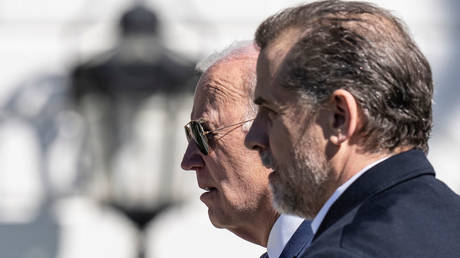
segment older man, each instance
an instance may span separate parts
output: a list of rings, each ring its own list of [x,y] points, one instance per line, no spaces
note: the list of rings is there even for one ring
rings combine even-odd
[[[428,63],[399,20],[387,11],[363,2],[323,1],[288,9],[267,19],[257,30],[256,41],[261,50],[257,66],[257,86],[255,92],[255,103],[259,105],[258,114],[246,138],[246,146],[258,150],[265,164],[274,170],[269,177],[278,210],[312,219],[313,240],[304,257],[460,257],[460,197],[435,177],[435,172],[425,156],[432,123],[431,107],[433,88],[431,71]]]
[[[187,136],[189,144],[182,161],[182,168],[186,170],[195,170],[199,187],[205,191],[200,198],[208,208],[209,217],[214,226],[227,229],[246,240],[268,248],[268,254],[269,258],[286,257],[294,257],[310,241],[312,236],[309,222],[294,216],[280,215],[272,206],[271,194],[268,181],[269,170],[263,166],[257,152],[246,149],[244,145],[244,138],[256,113],[256,107],[252,103],[256,79],[255,70],[258,52],[254,47],[252,42],[238,43],[220,53],[212,56],[198,64],[198,70],[203,72],[196,89],[191,117],[192,121],[185,126]]]

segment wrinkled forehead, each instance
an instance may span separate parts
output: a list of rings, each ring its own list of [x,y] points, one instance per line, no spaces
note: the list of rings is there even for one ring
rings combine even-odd
[[[248,67],[240,61],[239,60],[216,64],[210,67],[201,77],[197,85],[195,93],[193,108],[191,115],[191,120],[204,119],[216,119],[217,113],[221,116],[234,116],[239,115],[244,108],[245,103],[247,103],[248,93],[245,89],[245,82],[244,69]]]

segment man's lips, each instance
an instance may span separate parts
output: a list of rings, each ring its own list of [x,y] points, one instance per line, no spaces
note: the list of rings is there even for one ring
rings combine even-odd
[[[204,193],[216,192],[217,190],[218,189],[210,184],[201,182],[201,183],[199,182],[198,184],[199,188],[204,190],[206,192]]]
[[[216,190],[216,187],[211,183],[213,182],[207,182],[210,181],[205,179],[207,178],[198,178],[197,183],[199,188],[204,190],[208,192],[214,190]]]
[[[213,199],[213,197],[215,198],[218,191],[217,192],[217,188],[213,187],[199,187],[204,190],[206,191],[202,194],[201,193],[200,199],[201,201],[208,205],[209,201]]]
[[[215,191],[218,189],[214,187],[199,187],[202,189],[206,191],[207,192]]]
[[[203,190],[204,190],[204,192],[200,197],[201,201],[203,201],[207,200],[213,196],[218,193],[218,188],[214,185],[214,181],[209,177],[206,171],[198,170],[196,171],[198,187]]]

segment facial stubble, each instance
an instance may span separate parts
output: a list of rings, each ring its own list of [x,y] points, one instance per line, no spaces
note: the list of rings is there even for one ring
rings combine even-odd
[[[274,202],[274,206],[279,212],[292,214],[306,218],[311,219],[315,217],[328,197],[329,186],[331,182],[332,170],[326,158],[325,154],[320,151],[318,142],[311,138],[305,137],[300,144],[296,144],[293,149],[293,159],[275,164],[274,160],[267,160],[267,162],[276,167],[275,173],[270,176],[270,186],[273,193]]]

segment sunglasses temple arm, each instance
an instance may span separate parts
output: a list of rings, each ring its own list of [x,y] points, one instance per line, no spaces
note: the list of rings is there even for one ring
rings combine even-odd
[[[204,135],[218,131],[220,131],[227,128],[234,126],[243,124],[247,122],[255,120],[254,118],[252,119],[251,119],[243,121],[233,124],[222,127],[211,131],[206,131],[202,134]]]

